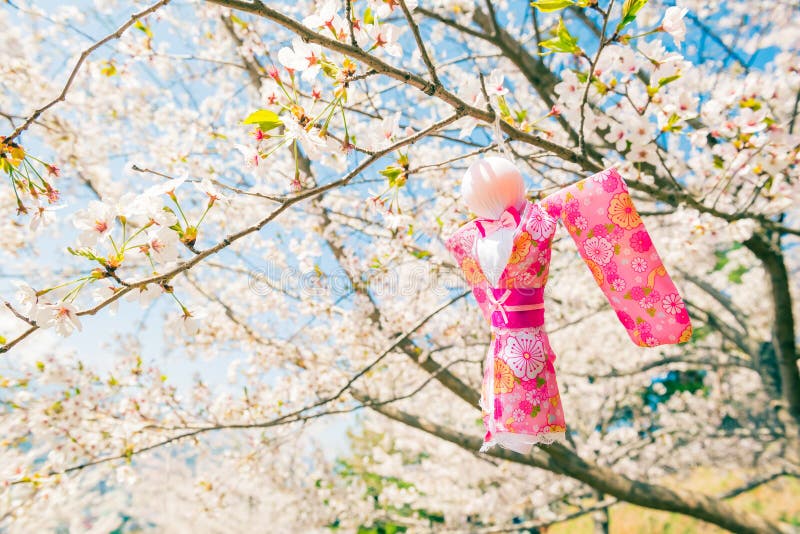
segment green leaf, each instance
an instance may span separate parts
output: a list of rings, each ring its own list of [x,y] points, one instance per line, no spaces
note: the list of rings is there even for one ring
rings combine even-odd
[[[658,82],[658,87],[662,87],[680,78],[682,74],[678,73],[677,74],[663,78],[659,79]]]
[[[70,247],[67,247],[67,251],[72,255],[84,257],[93,261],[97,261],[103,265],[108,265],[105,259],[96,255],[94,251],[88,247],[84,247],[79,249],[74,249]]]
[[[498,100],[498,105],[501,112],[501,116],[504,117],[510,116],[510,110],[506,101],[504,97],[499,95]]]
[[[44,410],[47,415],[50,415],[58,414],[62,412],[63,412],[63,406],[61,402],[62,401],[55,401],[51,406]]]
[[[232,13],[232,14],[229,15],[231,22],[235,23],[243,28],[247,28],[248,27],[248,23],[243,20]]]
[[[335,65],[327,61],[322,61],[319,63],[321,67],[326,76],[336,79],[339,73],[339,68]]]
[[[243,122],[245,124],[257,124],[261,130],[266,132],[284,124],[276,113],[270,110],[261,109],[250,114]]]
[[[674,132],[682,130],[682,126],[677,124],[681,117],[674,113],[668,118],[668,122],[662,127],[661,131],[666,132]]]
[[[103,61],[100,71],[104,76],[111,77],[117,74],[118,72],[114,63],[110,61]]]
[[[394,165],[390,165],[384,169],[379,171],[379,175],[380,174],[388,178],[390,188],[391,187],[401,187],[405,184],[406,172],[404,168]]]
[[[530,5],[542,12],[553,12],[558,11],[567,7],[574,5],[573,0],[534,0]]]
[[[146,34],[149,38],[153,39],[153,34],[149,27],[145,25],[140,21],[142,20],[137,20],[135,24],[134,25],[135,28],[141,31]]]
[[[750,108],[757,112],[761,108],[761,104],[753,98],[751,98],[740,101],[739,106],[742,108]]]
[[[739,265],[733,270],[728,274],[728,279],[733,283],[738,284],[742,284],[742,275],[750,269],[743,265]]]
[[[534,418],[538,415],[541,409],[541,407],[537,405],[535,406],[533,406],[531,412],[531,417]]]
[[[380,174],[390,179],[390,181],[395,179],[400,176],[403,172],[402,168],[391,165],[379,171],[379,175]]]
[[[618,31],[635,20],[638,12],[647,2],[647,0],[625,0],[622,10],[622,18],[617,27],[617,31]]]
[[[560,19],[556,30],[556,36],[550,39],[540,42],[540,46],[551,51],[539,54],[544,55],[555,52],[568,53],[577,53],[580,49],[577,44],[578,42],[578,38],[571,35],[563,22],[563,19]]]
[[[373,24],[374,22],[374,17],[372,12],[370,8],[368,7],[367,7],[364,12],[362,19],[363,19],[364,24]]]

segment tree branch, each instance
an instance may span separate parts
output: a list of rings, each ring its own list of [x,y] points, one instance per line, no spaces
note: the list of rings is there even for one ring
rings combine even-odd
[[[654,484],[632,480],[607,468],[584,461],[563,445],[554,444],[541,446],[530,455],[523,455],[504,449],[493,449],[485,454],[517,463],[549,470],[575,478],[604,493],[637,505],[684,514],[712,523],[737,533],[759,534],[768,533],[780,534],[790,532],[787,528],[750,513],[738,511],[730,505],[712,497],[695,492],[683,490],[674,490]],[[455,444],[470,451],[478,449],[481,444],[480,438],[466,435],[387,405],[371,407],[376,411],[390,418]],[[362,396],[358,399],[363,402],[369,399]],[[543,456],[539,451],[548,453]]]
[[[401,7],[410,27],[418,48],[431,78],[432,86],[430,90],[430,94],[433,94],[437,86],[442,86],[433,63],[427,51],[421,36],[419,28],[413,18],[412,14],[408,8],[405,0],[400,0]]]
[[[259,222],[239,231],[229,235],[214,246],[199,252],[189,260],[180,263],[169,271],[133,282],[128,283],[121,289],[105,300],[90,308],[77,312],[77,316],[93,315],[131,291],[138,288],[142,288],[149,284],[167,281],[180,273],[188,270],[242,238],[259,231],[292,206],[304,200],[318,196],[326,192],[347,184],[374,163],[385,155],[399,148],[415,142],[459,119],[461,114],[455,113],[422,130],[374,153],[341,178],[318,187],[304,191],[282,200],[279,206]],[[27,330],[1,347],[0,354],[5,353],[41,327],[32,325]]]
[[[131,16],[129,20],[122,25],[114,32],[110,34],[83,51],[73,68],[60,94],[54,99],[42,107],[36,110],[2,142],[7,143],[11,142],[30,126],[40,115],[59,102],[64,101],[69,90],[73,83],[80,68],[88,56],[96,50],[111,40],[118,39],[126,30],[140,19],[168,4],[171,0],[161,0],[148,8]]]

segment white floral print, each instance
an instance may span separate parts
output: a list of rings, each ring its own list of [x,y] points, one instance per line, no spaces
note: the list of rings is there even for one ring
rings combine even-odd
[[[543,369],[546,361],[546,356],[542,340],[531,335],[522,333],[516,336],[509,336],[503,352],[503,358],[516,376],[520,378],[534,379]]]
[[[631,263],[631,267],[634,271],[639,272],[644,272],[647,268],[647,261],[643,258],[639,257],[635,257]]]
[[[665,312],[669,314],[674,315],[678,313],[684,308],[684,304],[679,294],[673,293],[668,295],[663,298],[661,303],[663,308]]]
[[[531,210],[528,225],[528,231],[531,235],[533,239],[538,241],[544,238],[549,237],[553,234],[555,227],[555,222],[550,215],[543,211],[538,205],[534,205]]]
[[[589,259],[600,265],[607,265],[613,256],[613,246],[608,240],[602,237],[593,237],[586,240],[584,244],[584,251]]]

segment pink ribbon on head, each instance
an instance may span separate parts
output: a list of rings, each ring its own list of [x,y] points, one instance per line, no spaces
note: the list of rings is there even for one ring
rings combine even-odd
[[[514,229],[519,225],[520,219],[519,211],[513,206],[509,206],[500,216],[498,219],[476,219],[475,222],[483,238],[496,231],[505,228],[509,228]]]

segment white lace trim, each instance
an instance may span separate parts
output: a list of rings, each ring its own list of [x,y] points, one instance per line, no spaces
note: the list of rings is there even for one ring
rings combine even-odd
[[[493,439],[483,444],[478,452],[486,452],[493,446],[497,445],[521,454],[529,454],[535,444],[551,444],[557,442],[566,443],[566,433],[549,431],[536,434],[526,434],[507,432],[499,432],[493,435]]]

